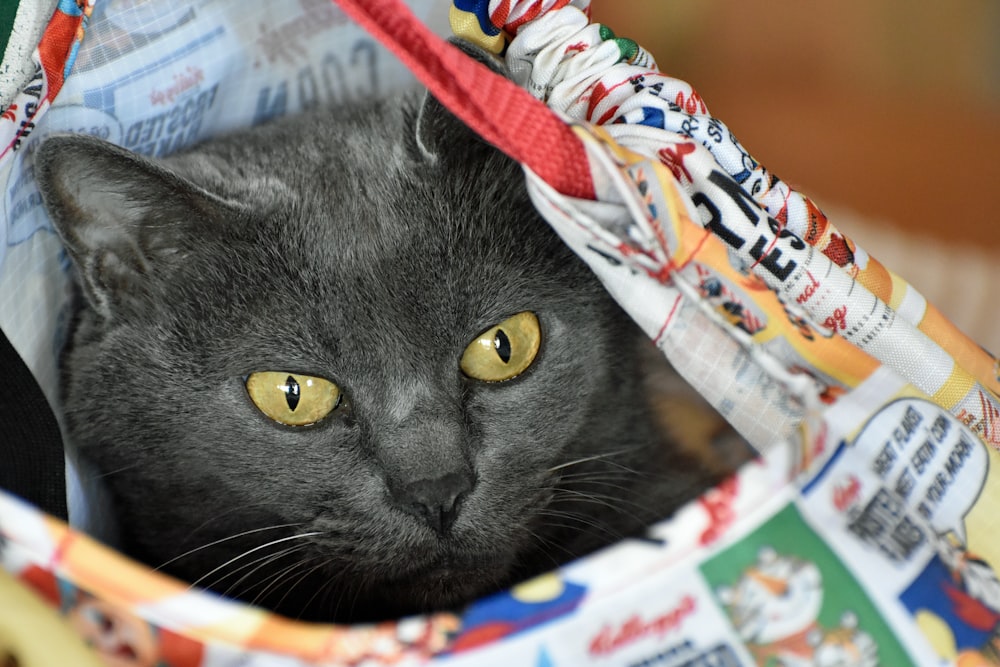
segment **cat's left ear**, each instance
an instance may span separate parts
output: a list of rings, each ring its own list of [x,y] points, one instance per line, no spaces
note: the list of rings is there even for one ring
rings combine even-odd
[[[144,299],[157,275],[169,273],[195,243],[203,242],[219,227],[210,223],[232,206],[154,162],[117,146],[85,135],[57,135],[44,140],[35,157],[35,174],[45,205],[54,224],[77,268],[85,295],[95,310],[108,319],[122,305]]]
[[[458,142],[483,141],[474,131],[469,128],[427,91],[418,110],[415,125],[415,137],[418,148],[424,158],[430,162],[435,162],[450,147],[457,146]],[[509,79],[509,73],[503,60],[491,53],[467,41],[451,37],[449,42],[477,61],[484,64],[494,72]]]

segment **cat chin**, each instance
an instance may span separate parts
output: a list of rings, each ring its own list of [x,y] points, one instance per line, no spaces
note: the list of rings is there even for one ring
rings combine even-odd
[[[286,585],[270,587],[266,596],[257,595],[261,587],[250,581],[246,592],[234,591],[230,593],[245,601],[271,609],[282,615],[311,622],[338,623],[378,622],[418,614],[456,610],[483,596],[498,592],[516,583],[522,574],[516,555],[499,549],[483,553],[435,538],[436,546],[396,553],[394,557],[379,561],[371,558],[350,561],[334,560],[321,570],[313,570],[302,579],[295,576],[283,577]]]
[[[378,582],[376,588],[389,606],[398,606],[405,613],[436,611],[466,603],[486,593],[493,592],[510,583],[513,563],[500,557],[498,553],[457,555],[447,553],[425,563],[400,569],[399,573]]]
[[[255,601],[281,614],[300,620],[325,623],[361,623],[378,622],[420,614],[457,610],[481,597],[500,591],[516,582],[509,578],[500,580],[498,570],[492,567],[462,568],[440,566],[416,574],[387,581],[374,581],[363,587],[354,582],[343,582],[334,595],[316,595],[314,591],[325,590],[325,581],[314,581],[295,588],[302,589],[292,593],[277,591],[269,598]]]
[[[493,567],[480,567],[460,568],[441,566],[427,571],[419,575],[402,579],[380,586],[382,602],[377,604],[376,613],[388,611],[394,617],[456,608],[485,595],[499,591],[509,582],[502,578],[502,573]]]

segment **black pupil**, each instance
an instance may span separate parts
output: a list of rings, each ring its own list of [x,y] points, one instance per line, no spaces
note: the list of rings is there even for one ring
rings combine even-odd
[[[497,354],[504,363],[509,363],[511,356],[511,346],[509,338],[502,329],[498,329],[494,340],[494,344]]]
[[[286,401],[290,411],[294,412],[298,405],[300,400],[300,394],[301,392],[299,383],[291,376],[287,376],[286,383],[282,388],[285,393]]]

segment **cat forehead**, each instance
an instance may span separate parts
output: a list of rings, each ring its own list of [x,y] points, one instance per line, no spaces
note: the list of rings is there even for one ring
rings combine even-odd
[[[455,154],[430,166],[406,146],[412,128],[401,110],[383,110],[379,116],[324,112],[306,116],[293,123],[261,128],[168,160],[169,165],[200,186],[251,211],[245,218],[228,220],[229,233],[221,245],[198,247],[203,265],[215,267],[224,262],[223,288],[250,295],[255,291],[270,293],[271,312],[311,308],[332,321],[371,322],[391,311],[401,318],[418,316],[491,325],[490,318],[510,315],[518,309],[529,309],[565,290],[566,284],[581,282],[572,256],[529,204],[519,168],[495,151],[453,146]],[[191,266],[192,279],[204,266]]]
[[[192,289],[167,290],[185,301],[176,304],[177,310],[201,312],[207,300],[219,315],[218,327],[228,327],[227,321],[248,320],[247,326],[260,326],[293,337],[318,335],[325,339],[349,338],[362,346],[393,338],[402,341],[432,338],[437,340],[464,339],[519,311],[569,306],[566,296],[572,281],[560,278],[551,258],[528,256],[483,223],[456,222],[450,218],[411,217],[373,222],[367,227],[355,217],[349,226],[335,219],[313,218],[294,212],[252,222],[239,238],[201,245],[179,279]],[[243,312],[241,304],[253,304],[253,311]]]

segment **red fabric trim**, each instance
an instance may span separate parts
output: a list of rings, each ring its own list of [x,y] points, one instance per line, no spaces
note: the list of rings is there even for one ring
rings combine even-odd
[[[61,11],[56,10],[46,28],[38,46],[39,55],[45,73],[48,86],[46,99],[53,100],[61,88],[64,82],[64,70],[72,47],[83,18],[82,14],[78,16],[70,16]]]
[[[582,143],[569,127],[541,102],[509,80],[495,73],[434,34],[416,18],[400,0],[334,0],[350,17],[395,54],[434,95],[442,104],[491,144],[530,169],[556,190],[568,196],[587,199],[595,198],[588,160]]]

